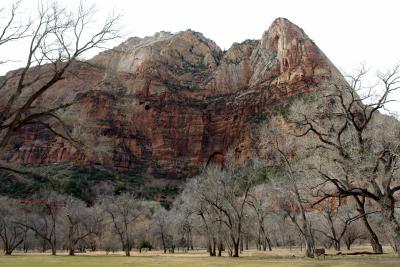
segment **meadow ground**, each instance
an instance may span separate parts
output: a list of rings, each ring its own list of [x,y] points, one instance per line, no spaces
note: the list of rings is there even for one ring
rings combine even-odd
[[[278,249],[274,251],[268,252],[246,251],[241,258],[217,257],[208,257],[205,251],[196,251],[188,253],[163,254],[159,252],[145,252],[140,254],[135,251],[131,257],[126,257],[119,253],[115,254],[104,255],[104,253],[95,253],[79,254],[73,257],[62,254],[55,256],[40,254],[23,254],[17,253],[13,256],[0,256],[0,266],[5,267],[109,267],[154,267],[152,266],[179,267],[187,266],[192,267],[250,267],[269,266],[274,267],[297,266],[301,267],[334,266],[344,267],[355,266],[369,267],[378,266],[400,266],[400,259],[392,253],[386,253],[382,255],[332,256],[328,256],[324,259],[308,259],[303,257],[300,250]],[[331,250],[327,252],[334,254]]]

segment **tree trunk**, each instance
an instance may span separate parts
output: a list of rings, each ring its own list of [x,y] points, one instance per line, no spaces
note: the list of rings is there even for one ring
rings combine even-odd
[[[51,249],[53,257],[54,256],[56,255],[56,248],[52,243]]]
[[[346,242],[345,241],[347,250],[350,250],[351,248],[351,242]]]
[[[382,246],[379,241],[378,237],[372,228],[370,224],[366,215],[361,217],[361,219],[367,231],[368,235],[368,239],[370,243],[374,253],[377,253],[382,254],[383,252]],[[360,215],[362,215],[366,214],[365,207],[365,198],[361,199],[357,196],[355,196],[356,201],[358,206],[357,211],[358,211]],[[350,248],[351,244],[347,247]]]
[[[367,218],[364,215],[362,218],[362,221],[364,225],[367,230],[368,234],[368,239],[370,243],[374,253],[378,253],[382,254],[383,253],[383,249],[382,246],[379,241],[378,237],[374,231],[369,223]]]
[[[216,240],[214,237],[212,240],[212,256],[216,256]]]
[[[42,253],[45,253],[47,248],[46,247],[47,243],[45,242],[48,242],[43,239],[42,244]]]
[[[72,248],[71,246],[69,249],[69,254],[70,256],[74,256],[75,255],[74,250],[73,246]]]
[[[312,257],[310,258],[314,257],[314,242],[311,236],[307,235],[304,237],[305,241],[305,255],[308,257]]]
[[[372,247],[374,253],[378,253],[381,254],[383,253],[383,249],[382,246],[379,241],[378,236],[374,233],[372,229],[370,230],[373,232],[371,232],[368,230],[370,237],[369,236],[369,241]]]
[[[127,225],[125,226],[126,232],[126,253],[125,251],[126,256],[130,256],[130,252],[132,247],[131,243],[127,230],[127,228],[128,230]]]
[[[266,243],[268,246],[268,250],[271,251],[272,251],[271,241],[267,235],[265,238]]]
[[[52,245],[52,255],[56,255],[57,242],[56,235],[56,225],[55,220],[52,215],[53,220],[53,224],[52,231],[54,235],[53,237],[51,247]],[[51,241],[51,238],[50,239]]]
[[[194,250],[193,241],[192,231],[188,232],[190,233],[189,244],[189,249],[193,251]]]
[[[164,253],[165,255],[167,251],[165,239],[163,231],[161,231],[161,236],[163,248]]]
[[[126,256],[130,256],[130,250],[127,246],[125,253]]]
[[[234,246],[233,258],[234,257],[239,257],[239,243],[241,242],[234,242],[233,246]]]
[[[223,246],[222,242],[219,242],[218,249],[218,256],[221,257],[222,255]]]
[[[340,251],[341,247],[340,246],[340,241],[338,240],[333,240],[335,249],[336,251]]]
[[[263,252],[264,251],[266,251],[268,245],[268,250],[272,252],[271,241],[265,232],[262,233],[263,240],[261,242]]]
[[[214,256],[212,252],[212,247],[210,239],[208,242],[208,251],[210,256]]]
[[[240,241],[240,235],[237,239],[232,236],[231,238],[233,246],[233,255],[231,256],[235,257],[239,257],[239,249],[240,243],[241,239]]]
[[[393,197],[391,198],[387,197],[380,202],[380,203],[382,210],[382,215],[384,222],[384,228],[386,231],[387,236],[391,239],[392,243],[393,249],[397,254],[399,257],[400,255],[400,225],[394,215],[394,201]]]

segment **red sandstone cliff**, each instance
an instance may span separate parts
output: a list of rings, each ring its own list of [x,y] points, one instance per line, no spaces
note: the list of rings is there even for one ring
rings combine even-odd
[[[285,101],[286,96],[318,89],[318,85],[321,81],[338,75],[336,68],[300,28],[283,18],[275,20],[259,41],[251,40],[233,44],[229,50],[224,52],[213,42],[199,33],[190,30],[174,34],[162,32],[150,37],[129,39],[113,49],[101,53],[87,62],[76,62],[67,76],[44,96],[39,104],[58,103],[89,88],[94,90],[78,104],[65,112],[64,119],[75,125],[77,137],[81,131],[91,133],[86,137],[93,147],[105,147],[107,156],[101,156],[101,151],[91,159],[63,140],[37,127],[25,128],[17,136],[13,146],[2,157],[10,161],[32,164],[42,164],[66,162],[80,165],[101,164],[120,170],[129,170],[140,173],[145,177],[159,176],[176,178],[193,175],[210,161],[221,161],[229,149],[234,150],[238,159],[243,160],[253,155],[251,124],[248,119],[252,114],[265,110],[278,101]]]

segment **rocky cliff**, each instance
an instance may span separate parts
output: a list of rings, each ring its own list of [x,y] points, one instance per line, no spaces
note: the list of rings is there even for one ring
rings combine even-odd
[[[92,92],[64,114],[64,118],[74,123],[78,137],[80,130],[85,129],[91,133],[87,138],[91,145],[97,147],[104,146],[108,156],[89,157],[70,144],[38,127],[24,128],[16,138],[15,145],[1,157],[10,161],[34,165],[65,163],[82,166],[100,165],[119,171],[128,171],[144,179],[161,178],[169,180],[192,176],[210,162],[222,162],[228,150],[233,150],[238,161],[250,158],[255,152],[253,125],[258,115],[273,109],[277,104],[287,102],[290,97],[318,89],[319,82],[339,75],[336,69],[309,37],[300,28],[283,18],[277,18],[263,35],[261,40],[250,40],[234,44],[226,51],[222,51],[216,44],[199,33],[189,30],[173,34],[162,31],[150,37],[129,39],[113,49],[103,52],[86,62],[76,62],[65,78],[43,97],[41,104],[60,102],[90,88]]]

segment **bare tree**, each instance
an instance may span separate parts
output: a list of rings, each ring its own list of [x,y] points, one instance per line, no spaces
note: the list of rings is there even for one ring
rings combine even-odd
[[[213,215],[215,223],[221,223],[221,227],[227,228],[229,240],[226,240],[228,245],[232,246],[232,257],[239,257],[239,247],[243,232],[243,225],[246,215],[245,213],[250,190],[254,185],[258,173],[256,164],[251,164],[239,169],[235,169],[227,165],[223,170],[218,166],[210,166],[200,175],[193,180],[191,185],[196,202],[200,203],[206,207],[201,210],[200,215],[204,221],[207,227],[209,227],[204,211],[209,215]],[[209,247],[211,247],[210,241],[209,237]],[[210,228],[207,229],[210,233]]]
[[[378,75],[379,83],[375,86],[365,86],[363,82],[367,71],[363,68],[355,75],[349,76],[350,85],[344,81],[336,80],[323,85],[324,90],[316,94],[311,101],[299,103],[294,106],[291,119],[296,128],[295,134],[299,137],[312,137],[315,143],[308,148],[313,150],[314,161],[310,167],[314,170],[315,176],[321,180],[316,190],[321,202],[332,197],[343,197],[365,198],[373,200],[379,207],[384,221],[383,227],[392,241],[394,249],[400,256],[400,224],[394,214],[396,199],[395,195],[400,189],[399,155],[400,149],[400,125],[395,118],[382,115],[379,111],[385,108],[386,103],[391,102],[391,94],[400,88],[400,66],[396,66],[385,74]],[[375,242],[376,238],[369,238]]]
[[[22,201],[23,206],[22,208],[27,214],[27,218],[17,221],[18,224],[31,230],[49,246],[50,246],[52,255],[56,255],[58,244],[58,238],[60,234],[60,228],[61,224],[60,220],[62,211],[65,205],[65,197],[53,192],[49,191],[47,192],[43,192],[35,198],[29,199]]]
[[[102,234],[100,240],[101,248],[104,249],[107,255],[111,252],[113,253],[119,250],[120,246],[120,242],[118,237],[116,237],[113,230],[113,226],[109,225],[107,225]]]
[[[58,83],[66,77],[73,65],[78,63],[81,56],[92,49],[101,48],[108,42],[118,37],[117,23],[119,18],[113,15],[105,19],[104,23],[99,27],[94,27],[95,10],[93,6],[86,8],[82,0],[76,12],[72,12],[67,8],[62,7],[56,2],[48,1],[39,1],[35,17],[28,21],[17,24],[16,16],[19,4],[12,5],[11,14],[7,24],[2,29],[2,35],[0,32],[0,50],[5,44],[25,38],[28,44],[27,51],[28,55],[24,67],[19,70],[10,72],[5,76],[0,78],[0,90],[2,97],[0,104],[0,152],[4,151],[8,145],[13,144],[13,138],[18,131],[26,127],[38,126],[61,138],[65,139],[80,149],[85,146],[72,134],[70,125],[67,125],[60,114],[88,94],[82,92],[59,102],[49,104],[49,101],[41,101],[49,91],[56,90]],[[26,174],[27,172],[5,162],[1,162],[0,168],[15,173]],[[0,14],[4,13],[1,9]]]
[[[5,197],[0,197],[0,238],[2,242],[5,255],[11,255],[16,248],[22,244],[25,238],[26,228],[17,223],[23,216],[20,209],[19,204],[16,200]]]
[[[258,232],[257,245],[262,247],[263,252],[267,250],[267,246],[269,251],[272,251],[271,241],[267,233],[266,224],[266,217],[271,213],[271,209],[269,201],[269,195],[270,191],[267,185],[263,184],[251,190],[248,200],[248,204],[251,208],[255,215],[258,225]]]
[[[222,242],[221,238],[219,238],[222,231],[221,223],[218,219],[218,213],[204,201],[200,198],[197,190],[198,186],[199,180],[195,179],[190,179],[186,184],[185,189],[178,198],[174,201],[174,206],[179,206],[182,213],[185,213],[194,218],[194,220],[199,222],[198,230],[206,237],[207,243],[206,247],[208,252],[210,256],[217,256],[216,250],[218,245],[219,250],[218,255],[221,256],[222,250]]]
[[[8,10],[5,8],[0,8],[0,22],[1,20],[0,26],[0,46],[9,43],[25,38],[29,35],[28,31],[30,28],[31,20],[25,21],[21,21],[18,13],[20,9],[21,1],[17,1],[11,5],[11,6]],[[8,62],[8,60],[1,60],[0,64],[4,64]]]
[[[374,253],[383,253],[383,249],[378,237],[376,233],[368,219],[369,212],[367,212],[366,205],[367,205],[366,198],[365,196],[353,196],[354,199],[356,203],[356,209],[358,213],[366,231],[366,235],[372,247]],[[347,246],[349,248],[351,244]]]
[[[305,200],[305,195],[302,191],[301,182],[304,178],[305,174],[301,166],[297,166],[293,157],[295,153],[301,154],[301,147],[296,143],[294,138],[288,134],[288,129],[282,128],[282,121],[281,123],[278,118],[261,127],[260,132],[262,146],[272,148],[271,155],[271,159],[276,166],[280,166],[283,171],[281,175],[284,176],[277,179],[276,190],[280,191],[277,203],[280,208],[291,220],[295,224],[302,236],[305,244],[305,253],[307,257],[313,257],[315,247],[311,223],[307,215],[307,208],[306,208],[308,201]]]
[[[167,251],[174,253],[176,245],[176,235],[175,231],[176,227],[175,222],[177,214],[173,214],[161,206],[160,206],[158,210],[155,214],[153,218],[155,224],[157,228],[156,234],[157,233],[161,241],[162,248],[164,253],[167,253]]]
[[[143,202],[139,200],[132,195],[127,193],[121,195],[109,197],[104,198],[101,203],[105,212],[108,216],[110,220],[113,227],[114,232],[118,237],[126,256],[130,256],[130,253],[133,247],[134,242],[133,237],[133,228],[136,223],[142,218],[146,215],[146,210],[142,208],[144,207]]]
[[[67,246],[69,251],[69,255],[73,256],[74,255],[77,244],[86,238],[93,234],[97,234],[101,230],[103,221],[102,214],[94,207],[88,208],[84,202],[70,196],[66,198],[62,216],[62,220],[65,226],[65,231],[67,234]]]
[[[153,217],[156,222],[160,222],[162,221],[167,222],[167,232],[169,236],[170,243],[171,243],[169,247],[175,247],[179,250],[181,248],[185,251],[193,250],[193,235],[192,237],[194,226],[193,217],[189,211],[184,207],[177,205],[171,208],[167,213],[163,212],[163,208],[161,208],[156,216]],[[162,215],[164,213],[166,215],[164,220],[160,220],[159,215]]]
[[[320,203],[319,203],[318,207],[322,218],[323,218],[320,222],[320,227],[315,230],[321,233],[332,242],[336,251],[340,251],[341,247],[341,242],[347,231],[350,225],[360,218],[360,216],[354,214],[354,208],[349,205],[346,205],[340,202],[340,200],[333,198]]]
[[[346,232],[343,237],[343,240],[346,246],[347,250],[350,250],[352,245],[356,240],[364,238],[365,235],[362,230],[360,230],[361,227],[359,226],[363,226],[359,223],[350,224]]]

